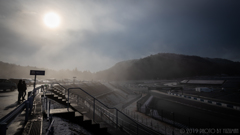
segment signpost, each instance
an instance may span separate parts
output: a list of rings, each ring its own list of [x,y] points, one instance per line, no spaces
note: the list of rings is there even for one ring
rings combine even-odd
[[[30,75],[35,75],[34,84],[34,88],[35,90],[36,82],[36,76],[39,75],[45,75],[45,71],[35,70],[30,70]]]

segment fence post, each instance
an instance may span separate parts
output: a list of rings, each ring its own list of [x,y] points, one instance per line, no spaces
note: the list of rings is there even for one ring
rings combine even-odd
[[[30,96],[32,91],[29,91],[28,94],[28,99]]]
[[[29,108],[29,101],[26,101],[26,109],[25,120],[25,124],[28,120]]]
[[[47,97],[45,97],[45,113],[47,110]]]
[[[67,106],[68,104],[67,108],[69,112],[69,107],[70,103],[69,98],[69,88],[68,91],[68,103]]]
[[[6,135],[7,125],[7,123],[0,123],[0,134],[2,135]]]
[[[116,110],[116,122],[118,128],[118,110]]]
[[[30,97],[30,102],[29,103],[30,109],[30,113],[31,115],[33,104],[33,97]]]
[[[50,104],[50,100],[48,100],[47,105],[47,120],[49,120],[49,116],[50,110],[49,112]]]
[[[95,99],[94,97],[93,108],[93,121],[95,121]]]

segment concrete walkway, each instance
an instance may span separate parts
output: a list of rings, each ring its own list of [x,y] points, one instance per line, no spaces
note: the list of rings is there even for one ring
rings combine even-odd
[[[12,111],[17,107],[20,105],[17,101],[18,99],[18,92],[16,88],[14,91],[10,91],[2,92],[1,90],[0,95],[0,118],[4,117],[5,116]],[[7,131],[7,135],[20,135],[23,130],[25,123],[24,124],[25,116],[25,111],[22,111],[22,113],[18,115],[8,128]],[[32,86],[29,87],[27,87],[26,95],[29,91],[30,91],[34,90]],[[27,96],[27,94],[25,98],[26,100]]]

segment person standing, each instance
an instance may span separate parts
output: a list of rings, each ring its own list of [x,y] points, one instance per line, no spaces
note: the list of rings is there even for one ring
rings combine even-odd
[[[22,85],[23,87],[22,80],[19,80],[18,85],[18,102],[20,102],[22,97],[23,92],[23,88]]]
[[[25,100],[26,93],[27,87],[27,86],[24,80],[22,84],[23,85],[22,90],[23,88],[23,93],[22,100]]]

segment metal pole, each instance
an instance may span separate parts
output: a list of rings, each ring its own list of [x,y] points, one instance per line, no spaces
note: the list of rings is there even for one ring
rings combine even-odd
[[[29,104],[30,108],[30,111],[29,111],[31,115],[33,104],[33,97],[30,97],[30,103],[29,101],[30,106]]]
[[[68,103],[67,106],[68,104],[67,108],[69,112],[69,103],[70,105],[69,96],[69,88],[68,91]]]
[[[35,89],[36,83],[36,75],[35,73],[34,85],[34,89]]]
[[[0,134],[2,135],[6,135],[7,125],[7,123],[0,123]]]
[[[118,127],[118,110],[116,110],[116,123]]]
[[[45,102],[45,111],[47,111],[47,97],[44,99],[46,99]]]
[[[29,101],[27,101],[26,104],[26,109],[25,120],[25,124],[28,120],[29,108]]]
[[[47,120],[49,120],[49,101],[48,99],[47,106]]]
[[[95,121],[95,99],[94,97],[93,108],[93,121]]]

